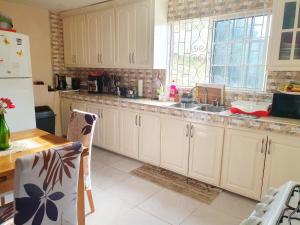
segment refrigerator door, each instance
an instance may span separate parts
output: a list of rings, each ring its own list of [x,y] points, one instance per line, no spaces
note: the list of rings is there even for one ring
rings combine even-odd
[[[31,65],[30,52],[29,44],[29,40],[28,36],[21,34],[3,31],[0,31],[0,78],[17,78],[32,77]]]
[[[32,78],[19,78],[17,79],[0,79],[0,97],[5,97],[10,98],[13,102],[17,108],[13,109],[7,110],[7,114],[5,116],[8,125],[12,133],[13,132],[19,131],[36,128],[35,115],[34,102],[33,93]]]

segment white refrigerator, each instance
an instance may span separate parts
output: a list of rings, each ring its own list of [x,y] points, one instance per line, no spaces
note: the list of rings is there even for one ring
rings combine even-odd
[[[11,132],[21,131],[24,130],[36,128],[34,104],[33,89],[31,63],[29,41],[28,36],[22,34],[3,31],[0,31],[0,97],[10,98],[17,108],[7,110],[7,114],[5,116],[6,120]]]

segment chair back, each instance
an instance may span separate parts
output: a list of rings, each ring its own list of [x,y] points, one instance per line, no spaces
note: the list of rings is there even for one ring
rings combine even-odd
[[[14,189],[15,207],[14,224],[19,225],[74,225],[78,225],[77,212],[78,181],[81,155],[83,149],[81,142],[74,142],[74,143],[55,148],[17,159],[16,164]]]
[[[84,146],[89,148],[89,156],[84,158],[84,167],[85,185],[85,189],[91,189],[91,164],[90,166],[91,159],[91,155],[93,136],[96,123],[98,116],[95,114],[77,110],[73,110],[71,114],[70,121],[68,125],[67,140],[72,141],[81,141]]]

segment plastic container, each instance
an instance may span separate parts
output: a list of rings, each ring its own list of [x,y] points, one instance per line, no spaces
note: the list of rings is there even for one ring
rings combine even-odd
[[[261,102],[243,101],[235,101],[231,103],[230,113],[250,115],[259,117],[264,116],[269,116],[271,112],[271,103],[265,102]]]
[[[48,106],[37,106],[39,107],[35,107],[36,123],[37,128],[48,132],[52,134],[55,134],[55,115],[52,109]]]
[[[178,91],[175,81],[173,80],[170,86],[170,90],[169,97],[170,95],[170,100],[174,101],[176,98],[178,94]]]

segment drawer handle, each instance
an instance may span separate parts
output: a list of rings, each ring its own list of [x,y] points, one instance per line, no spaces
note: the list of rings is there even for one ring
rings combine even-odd
[[[195,126],[191,125],[190,132],[190,137],[193,138],[194,134],[194,127]]]
[[[186,129],[186,137],[190,136],[189,135],[189,131],[190,129],[189,128],[189,124],[187,124],[186,127],[187,131]]]
[[[4,177],[0,177],[0,183],[6,182],[7,181],[7,177],[5,175]]]
[[[263,155],[264,151],[264,143],[265,139],[263,137],[262,141],[261,152]]]

